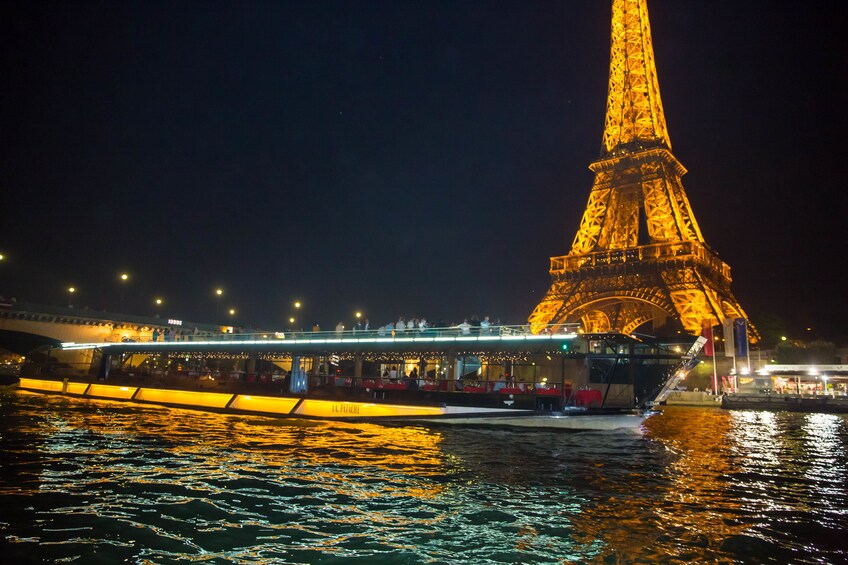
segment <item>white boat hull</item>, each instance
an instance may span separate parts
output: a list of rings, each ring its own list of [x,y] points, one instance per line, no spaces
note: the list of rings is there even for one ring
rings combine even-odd
[[[451,417],[424,420],[428,422],[448,425],[482,427],[509,427],[520,428],[609,431],[629,429],[637,432],[646,420],[659,412],[653,411],[647,411],[640,413],[614,414],[562,414],[511,416],[470,417],[455,418]]]

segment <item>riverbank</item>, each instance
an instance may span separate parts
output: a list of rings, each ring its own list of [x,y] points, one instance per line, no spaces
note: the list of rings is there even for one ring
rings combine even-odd
[[[769,393],[735,393],[722,396],[721,406],[726,409],[743,409],[824,413],[830,413],[839,414],[848,413],[848,397],[844,396],[820,395],[811,396],[807,395],[789,395]]]
[[[672,391],[666,400],[666,405],[689,406],[714,407],[721,407],[721,396],[714,395],[701,391]]]

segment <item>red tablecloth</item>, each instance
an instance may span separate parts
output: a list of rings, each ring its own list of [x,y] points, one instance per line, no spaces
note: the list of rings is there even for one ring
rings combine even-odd
[[[602,402],[602,396],[600,391],[592,389],[590,390],[578,390],[575,394],[575,404],[578,406],[584,406],[588,407],[595,406],[600,406]]]
[[[486,392],[486,387],[484,386],[465,386],[462,390],[463,392],[474,393],[482,393]]]
[[[499,392],[502,394],[523,394],[524,392],[521,388],[517,387],[511,387],[507,388],[501,388]]]
[[[385,389],[403,390],[407,388],[407,387],[406,383],[387,383],[382,387]]]
[[[426,391],[431,391],[438,390],[439,386],[440,385],[434,384],[426,384],[421,386],[421,390]]]
[[[536,395],[546,395],[557,396],[560,394],[560,390],[556,388],[547,388],[537,387],[535,390]]]

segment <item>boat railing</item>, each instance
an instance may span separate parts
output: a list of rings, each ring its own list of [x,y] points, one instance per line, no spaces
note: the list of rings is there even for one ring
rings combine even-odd
[[[176,332],[168,335],[158,334],[154,338],[152,334],[122,338],[123,342],[201,341],[270,341],[292,339],[319,340],[356,340],[370,338],[459,337],[466,336],[524,336],[536,334],[559,335],[573,335],[578,333],[579,324],[566,324],[534,325],[532,333],[530,324],[518,325],[460,325],[436,327],[392,329],[385,326],[366,329],[348,329],[324,331],[293,330],[225,333],[205,333]]]

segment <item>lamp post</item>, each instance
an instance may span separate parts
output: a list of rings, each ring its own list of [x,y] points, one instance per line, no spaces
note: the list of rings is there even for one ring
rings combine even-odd
[[[220,299],[223,293],[222,289],[219,288],[215,290],[216,298],[216,320],[218,320],[219,315]]]
[[[73,307],[72,299],[75,292],[76,291],[75,287],[72,286],[67,289],[69,294],[68,299],[68,307],[71,308]]]
[[[296,319],[301,319],[300,313],[301,307],[302,309],[302,304],[300,300],[295,300],[293,303],[293,307],[295,312],[295,316],[290,316],[289,319],[290,329],[294,332]]]
[[[161,298],[155,298],[154,302],[156,306],[155,317],[159,319],[159,307],[162,305],[163,301]]]
[[[126,284],[129,279],[129,275],[127,273],[120,274],[121,286],[120,309],[122,313],[124,309],[124,293]]]

